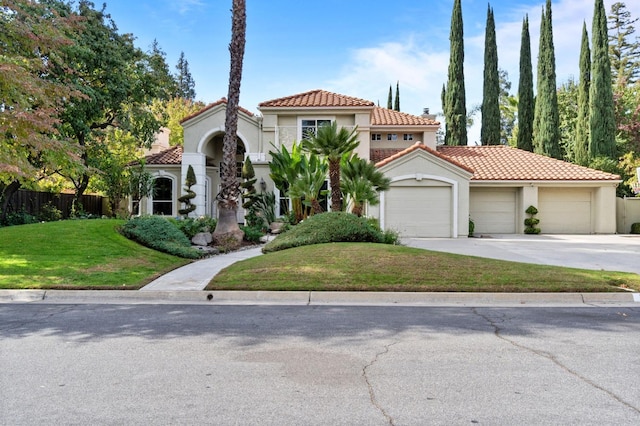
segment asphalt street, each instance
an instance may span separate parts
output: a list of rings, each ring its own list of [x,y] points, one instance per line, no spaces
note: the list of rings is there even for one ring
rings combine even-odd
[[[0,304],[0,425],[80,424],[107,425],[117,424],[314,425],[502,425],[527,424],[640,425],[640,307],[404,307],[382,306],[252,306],[144,304],[9,304]]]

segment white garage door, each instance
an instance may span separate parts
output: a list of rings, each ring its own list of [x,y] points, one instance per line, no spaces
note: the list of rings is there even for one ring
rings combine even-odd
[[[516,233],[516,192],[515,188],[501,188],[495,189],[475,188],[470,190],[470,217],[474,222],[476,234],[481,233]]]
[[[591,189],[553,188],[540,188],[538,196],[539,204],[537,207],[539,212],[536,217],[540,219],[539,226],[543,234],[587,234],[591,233]]]
[[[385,228],[399,231],[402,236],[413,237],[452,237],[452,192],[451,187],[392,187],[385,193]]]

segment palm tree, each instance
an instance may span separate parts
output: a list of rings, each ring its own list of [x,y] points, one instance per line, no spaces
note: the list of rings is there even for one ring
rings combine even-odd
[[[303,141],[303,148],[309,152],[325,157],[329,164],[329,176],[331,191],[331,211],[342,211],[342,196],[340,186],[340,177],[341,171],[340,163],[344,155],[349,156],[359,144],[357,137],[357,126],[350,131],[344,127],[338,128],[335,121],[329,125],[325,125],[318,128],[316,134]]]
[[[246,0],[232,0],[232,31],[231,42],[229,46],[230,54],[230,68],[228,94],[225,123],[225,134],[223,140],[223,158],[221,170],[221,190],[217,197],[219,216],[214,234],[215,237],[232,236],[239,242],[243,239],[243,233],[239,228],[237,218],[238,200],[240,193],[239,183],[237,177],[236,155],[237,149],[237,128],[239,101],[246,33]]]
[[[283,194],[288,194],[289,188],[290,184],[296,181],[301,173],[304,156],[301,149],[301,145],[294,141],[290,152],[285,145],[281,146],[280,150],[273,151],[268,152],[272,158],[269,164],[270,172],[270,176],[278,190]],[[302,203],[300,198],[289,194],[291,201],[291,208],[297,222],[303,219]],[[281,210],[281,214],[286,213]]]
[[[390,185],[390,179],[377,169],[374,164],[364,159],[360,158],[356,155],[349,160],[342,163],[342,173],[341,188],[342,192],[348,196],[352,206],[352,213],[358,216],[362,216],[365,204],[377,205],[379,202],[379,192],[388,190]]]
[[[301,164],[300,173],[289,187],[288,196],[293,199],[294,198],[300,199],[306,207],[311,209],[311,214],[323,213],[323,210],[319,202],[319,196],[322,195],[322,188],[326,180],[328,166],[326,161],[313,153],[309,153],[308,157],[304,156]],[[304,217],[308,216],[305,211]]]

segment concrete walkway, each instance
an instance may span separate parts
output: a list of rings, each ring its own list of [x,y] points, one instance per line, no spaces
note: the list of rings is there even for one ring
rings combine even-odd
[[[242,260],[261,255],[261,247],[242,250],[226,254],[218,255],[194,262],[174,270],[162,276],[140,289],[140,291],[171,291],[202,290],[207,286],[211,279],[223,269],[232,264]]]

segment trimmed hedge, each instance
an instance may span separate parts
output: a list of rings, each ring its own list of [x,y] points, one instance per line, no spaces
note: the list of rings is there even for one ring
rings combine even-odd
[[[263,248],[264,253],[272,252],[300,246],[334,242],[362,242],[385,243],[396,243],[396,241],[390,241],[389,237],[365,218],[344,212],[329,212],[314,215],[277,237]]]
[[[121,233],[128,238],[150,248],[176,256],[192,259],[200,258],[201,254],[198,250],[191,248],[191,242],[180,229],[166,219],[158,216],[145,216],[134,218],[126,222],[121,228]]]

